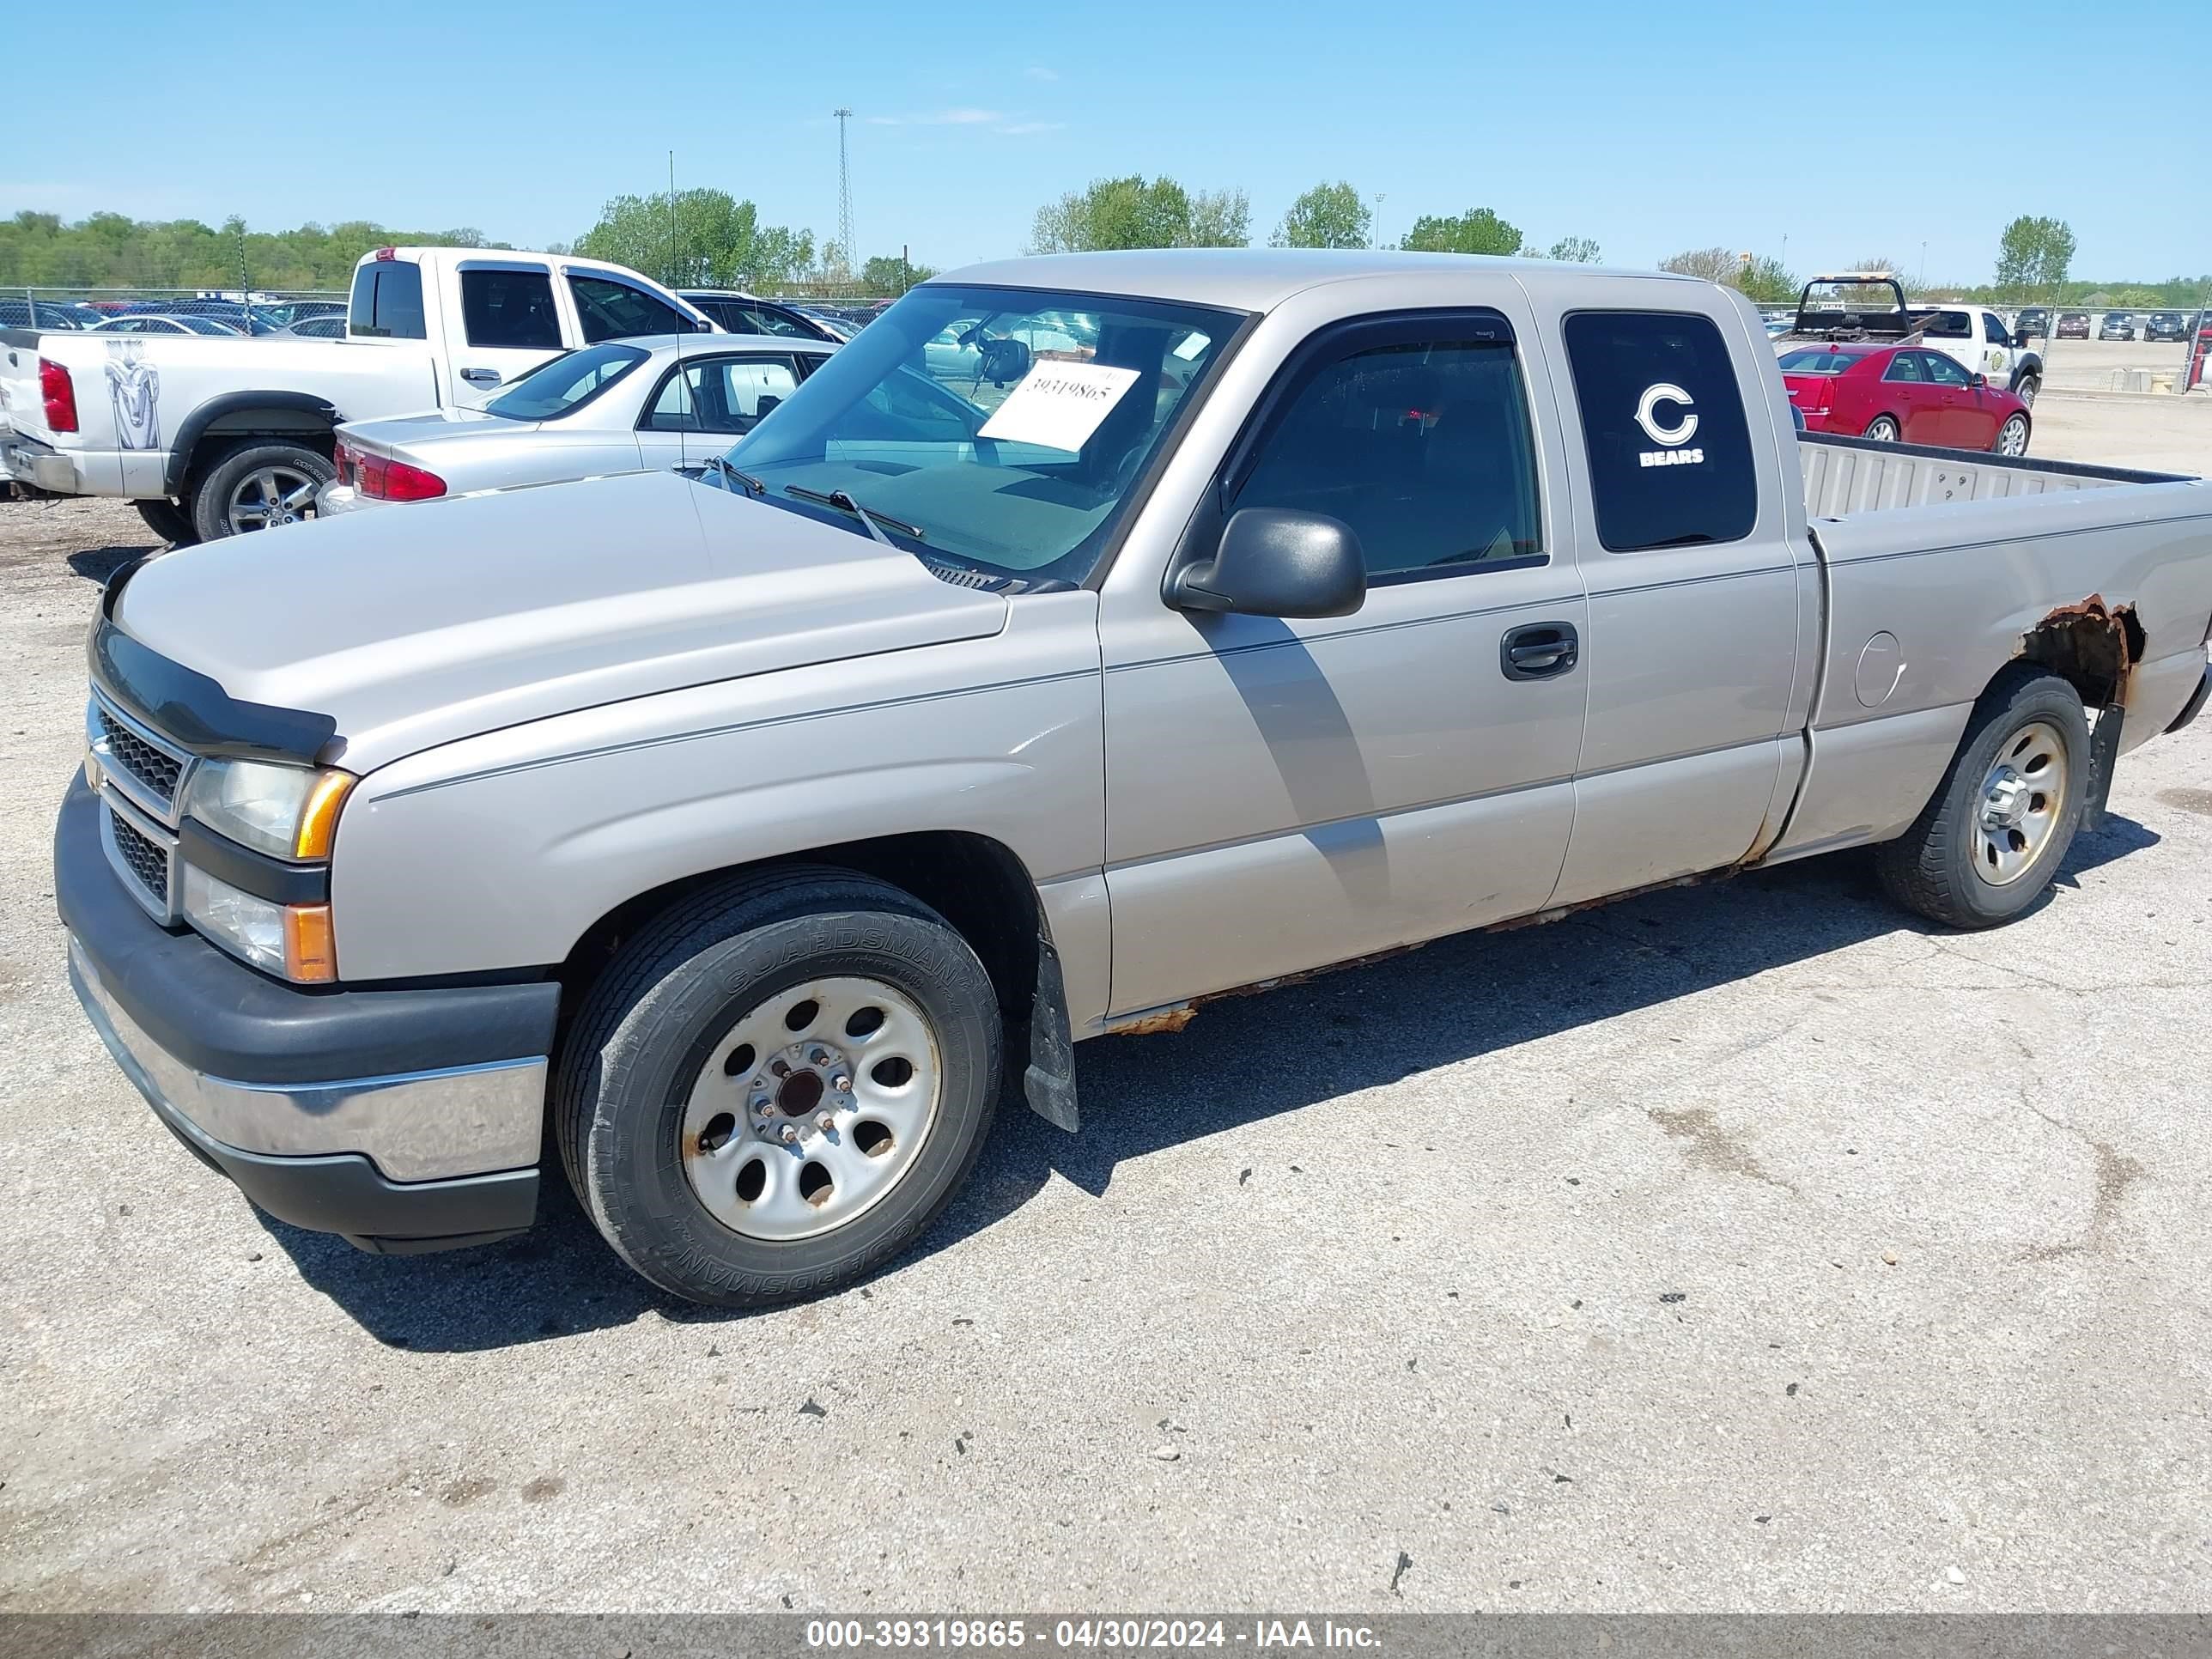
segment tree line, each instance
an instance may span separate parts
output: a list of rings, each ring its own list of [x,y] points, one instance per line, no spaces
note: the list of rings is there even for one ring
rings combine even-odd
[[[108,288],[237,289],[245,272],[250,287],[263,289],[343,289],[360,257],[379,246],[398,244],[503,248],[473,228],[423,230],[394,229],[367,222],[306,225],[291,231],[256,232],[235,216],[217,228],[198,220],[137,221],[119,213],[97,212],[73,223],[49,212],[21,211],[0,222],[0,284],[88,289]]]
[[[378,246],[416,244],[506,248],[472,227],[423,232],[358,222],[256,232],[234,217],[215,228],[195,219],[150,222],[103,211],[71,223],[52,213],[21,211],[0,222],[0,285],[67,288],[342,289],[357,259]],[[935,272],[888,252],[861,258],[805,229],[763,223],[755,204],[717,188],[615,198],[574,242],[549,247],[627,265],[675,286],[881,295],[899,294]],[[1249,195],[1241,188],[1195,189],[1166,175],[1100,178],[1037,208],[1027,252],[1249,246],[1254,237]],[[1993,283],[1971,286],[1925,284],[1890,258],[1860,260],[1849,268],[1897,270],[1909,295],[1979,301],[2188,307],[2212,302],[2212,276],[2102,284],[2071,276],[2076,239],[2063,219],[2022,215],[2001,234]],[[1392,248],[1595,264],[1601,255],[1596,240],[1575,234],[1541,244],[1488,206],[1419,216]],[[1298,195],[1266,238],[1270,246],[1353,250],[1380,246],[1374,200],[1341,179],[1318,183]],[[1720,245],[1682,250],[1659,265],[1735,287],[1761,304],[1795,301],[1801,279],[1776,256]]]

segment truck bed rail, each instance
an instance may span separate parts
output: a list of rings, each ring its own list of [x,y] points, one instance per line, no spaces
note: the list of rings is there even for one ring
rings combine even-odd
[[[2015,458],[1818,433],[1799,434],[1799,450],[1808,514],[1814,519],[1943,502],[1984,501],[2134,484],[2184,482],[2191,476],[2023,458]]]

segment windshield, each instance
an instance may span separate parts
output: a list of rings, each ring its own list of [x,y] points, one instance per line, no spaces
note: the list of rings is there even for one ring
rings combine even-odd
[[[562,354],[513,382],[506,392],[484,405],[488,413],[509,419],[536,422],[557,418],[574,411],[623,377],[651,354],[635,346],[606,343]]]
[[[842,493],[911,551],[998,575],[1079,582],[1088,575],[1121,508],[1168,428],[1218,361],[1241,317],[1235,313],[1143,300],[928,284],[910,292],[829,359],[775,414],[728,452],[729,465],[760,482],[769,501],[868,535],[867,525],[825,498]],[[744,486],[711,469],[702,482],[726,489]]]

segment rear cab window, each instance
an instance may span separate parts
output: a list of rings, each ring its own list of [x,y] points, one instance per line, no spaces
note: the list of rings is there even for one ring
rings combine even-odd
[[[348,313],[347,332],[355,337],[426,338],[421,267],[412,262],[380,259],[356,269]]]
[[[1717,326],[1704,315],[1655,312],[1583,312],[1567,316],[1562,325],[1592,480],[1592,505],[1600,542],[1607,551],[1620,552],[1741,540],[1751,533],[1757,518],[1758,479],[1734,362]]]

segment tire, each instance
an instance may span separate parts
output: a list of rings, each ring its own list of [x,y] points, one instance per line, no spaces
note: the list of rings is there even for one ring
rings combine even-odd
[[[2016,412],[2006,417],[1992,443],[1992,453],[2002,456],[2021,457],[2026,455],[2031,431],[2028,417],[2023,413]]]
[[[140,500],[133,503],[149,528],[162,541],[173,546],[181,547],[197,544],[200,538],[192,520],[184,509],[167,499]]]
[[[1863,435],[1868,440],[1884,442],[1898,442],[1901,435],[1899,422],[1893,416],[1879,416],[1870,422]]]
[[[866,1278],[913,1243],[973,1169],[995,1111],[1001,1063],[1002,1023],[992,981],[965,940],[934,911],[895,887],[839,870],[803,866],[735,878],[690,896],[626,944],[588,993],[562,1048],[552,1103],[554,1139],[580,1203],[617,1255],[656,1287],[691,1301],[732,1308],[765,1306],[825,1293]],[[871,987],[842,1024],[816,1023],[853,1003],[852,986]],[[873,999],[877,1024],[854,1037],[866,1012]],[[913,1051],[900,1082],[898,1050]],[[787,1030],[791,1048],[769,1049]]]
[[[222,456],[196,483],[189,507],[199,540],[213,541],[233,534],[313,518],[313,491],[335,477],[335,470],[325,453],[295,442],[266,440],[247,441]],[[257,495],[267,499],[272,488],[277,490],[276,505],[257,522],[247,514]]]
[[[2017,665],[2001,676],[1979,701],[1957,752],[1935,795],[1905,834],[1877,848],[1876,868],[1887,892],[1903,906],[1945,926],[1964,929],[1986,928],[2009,921],[2029,908],[2049,886],[2078,829],[2090,777],[2089,729],[2081,701],[2071,684],[2040,670]],[[1986,834],[1985,813],[1997,804],[1992,787],[1999,767],[2032,741],[2063,763],[2063,773],[2031,848],[2011,874],[1995,870],[1994,837]],[[2021,777],[2029,813],[2021,828],[2033,826],[2037,817],[2033,773]]]
[[[2031,374],[2021,378],[2014,392],[2023,403],[2032,407],[2040,389],[2039,377]]]

